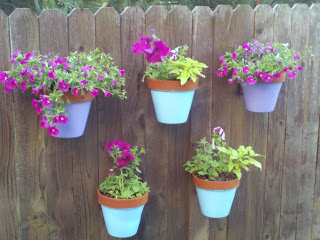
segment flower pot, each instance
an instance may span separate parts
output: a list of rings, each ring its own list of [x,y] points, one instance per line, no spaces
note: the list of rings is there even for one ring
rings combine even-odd
[[[197,194],[200,205],[201,211],[203,215],[212,218],[222,218],[228,216],[232,205],[236,190],[240,183],[240,179],[236,179],[228,181],[209,181],[203,180],[194,175],[193,176],[193,182],[196,187]]]
[[[61,138],[74,138],[82,136],[84,132],[86,125],[91,105],[91,101],[95,98],[90,94],[92,93],[87,93],[82,96],[80,94],[77,96],[72,95],[69,91],[62,97],[66,103],[68,99],[71,104],[66,104],[66,111],[68,119],[66,124],[58,123],[56,128],[59,130],[59,134],[54,137]]]
[[[107,197],[101,194],[98,188],[98,200],[101,206],[105,223],[109,234],[114,237],[121,238],[125,238],[133,236],[137,233],[140,222],[143,209],[148,200],[148,193],[140,197],[132,199],[118,199]]]
[[[158,80],[147,78],[148,87],[151,91],[152,98],[157,118],[160,123],[171,124],[178,124],[185,123],[188,119],[195,91],[198,87],[198,78],[196,82],[189,81],[185,84],[181,86],[180,81],[172,80]]]
[[[267,83],[261,80],[260,80],[254,84],[246,84],[243,88],[244,99],[246,108],[248,111],[255,112],[265,113],[274,111],[278,97],[283,81],[285,80],[286,74],[282,73],[280,78],[275,79],[272,83]]]

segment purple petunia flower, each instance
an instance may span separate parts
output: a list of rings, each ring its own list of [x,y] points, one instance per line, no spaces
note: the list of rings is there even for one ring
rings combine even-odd
[[[236,68],[232,70],[234,71],[233,72],[232,75],[234,76],[238,75],[237,74],[240,70]]]
[[[106,149],[108,153],[112,153],[111,152],[113,148],[114,147],[118,148],[120,151],[129,150],[130,148],[130,144],[117,140],[112,141],[114,142],[110,142],[106,144]]]
[[[235,50],[232,54],[232,58],[233,60],[237,60],[238,55],[237,55]]]
[[[250,84],[254,84],[258,81],[253,77],[254,76],[248,75],[246,79],[247,83]]]
[[[58,135],[59,131],[56,127],[52,126],[53,127],[48,127],[47,130],[48,134],[54,136]]]
[[[53,67],[53,70],[50,72],[48,72],[48,76],[49,78],[54,79],[55,77],[55,71]]]
[[[220,64],[222,64],[224,60],[224,56],[220,56],[219,58]]]
[[[29,67],[25,67],[27,68],[24,70],[20,70],[20,74],[21,76],[25,76],[31,72]]]
[[[302,66],[298,66],[297,68],[297,72],[300,72],[302,70]]]
[[[69,90],[69,83],[65,83],[65,80],[60,80],[58,84],[59,90],[62,92],[68,92]]]
[[[80,90],[76,87],[72,89],[72,92],[74,96],[77,96],[79,94]]]
[[[234,80],[235,79],[229,78],[231,79],[228,79],[229,84],[232,84]]]
[[[101,80],[103,77],[103,75],[101,74],[99,74],[97,75],[98,81],[102,81]]]
[[[42,99],[42,106],[45,107],[50,107],[51,105],[51,100],[49,98],[45,97]]]
[[[8,74],[5,72],[0,72],[0,82],[5,83],[7,82],[8,78]]]
[[[223,77],[223,71],[219,69],[219,70],[216,71],[216,72],[219,77]]]
[[[251,69],[247,66],[244,66],[242,70],[242,71],[244,74],[248,74],[248,71]]]
[[[273,75],[275,79],[278,78],[280,78],[281,74],[277,72]]]
[[[294,79],[296,75],[297,74],[293,71],[292,71],[288,73],[288,78],[290,79]]]
[[[22,81],[20,85],[20,90],[24,92],[26,90],[27,86],[26,82],[24,81]]]
[[[66,124],[68,119],[66,116],[59,114],[59,116],[57,118],[57,122],[59,123]]]
[[[32,99],[32,104],[34,108],[35,106],[35,108],[39,106],[39,103],[36,99]]]
[[[104,94],[105,97],[109,97],[111,94],[112,93],[108,91],[107,90]]]
[[[285,66],[282,71],[285,72],[287,72],[288,71],[288,67]]]
[[[299,60],[300,59],[300,55],[299,55],[296,53],[295,52],[294,59],[295,60]]]
[[[125,74],[125,70],[119,70],[120,77],[121,77]]]
[[[92,89],[91,92],[92,97],[93,96],[97,96],[99,92],[97,89]]]
[[[268,73],[264,74],[263,73],[262,79],[266,82],[270,83],[274,80],[274,76]]]
[[[35,89],[32,89],[33,94],[38,95],[39,93],[39,89],[37,88],[33,88]]]
[[[248,52],[252,49],[246,44],[245,44],[242,46],[243,48],[244,49]]]
[[[113,85],[116,85],[118,83],[114,78],[113,81]]]
[[[164,57],[168,55],[170,49],[160,40],[161,41],[156,41],[152,44],[155,46],[151,49],[147,49],[145,50],[147,61],[151,63],[161,62],[165,60],[165,58]]]
[[[145,51],[146,50],[151,49],[150,42],[152,42],[153,38],[151,38],[144,36],[141,34],[140,40],[133,45],[131,49],[131,51],[135,53],[135,54],[140,53],[144,53]]]
[[[15,58],[13,59],[17,58],[17,56],[22,52],[20,50],[16,50],[16,52],[15,50],[12,57]]]

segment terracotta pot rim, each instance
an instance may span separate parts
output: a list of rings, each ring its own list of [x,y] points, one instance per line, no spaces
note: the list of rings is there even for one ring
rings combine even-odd
[[[199,79],[197,78],[196,82],[191,81],[189,80],[183,85],[181,85],[180,80],[162,80],[152,79],[149,77],[147,77],[147,85],[149,89],[157,90],[170,91],[188,91],[198,89]]]
[[[286,74],[288,73],[284,72],[281,72],[281,74],[279,78],[275,78],[271,83],[277,83],[284,82],[286,79]],[[262,83],[266,83],[270,84],[267,82],[264,81],[264,79],[263,81],[261,77],[258,77],[258,82]]]
[[[199,178],[194,174],[193,175],[193,181],[194,185],[200,188],[208,190],[227,190],[235,188],[239,186],[240,184],[240,180],[237,178],[232,180],[224,181],[209,181],[203,180]]]
[[[101,205],[112,208],[121,209],[134,208],[139,207],[146,204],[148,200],[149,192],[140,197],[135,198],[131,199],[117,199],[104,196],[100,191],[100,186],[97,191],[98,199],[98,201]]]
[[[94,97],[90,92],[84,93],[82,96],[80,92],[77,96],[73,95],[71,91],[67,91],[62,97],[63,101],[66,102],[67,102],[68,99],[70,103],[81,103],[91,101],[95,98]]]

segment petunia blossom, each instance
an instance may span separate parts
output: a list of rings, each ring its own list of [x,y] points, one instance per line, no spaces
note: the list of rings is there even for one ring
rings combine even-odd
[[[253,77],[254,76],[248,75],[246,79],[247,83],[250,84],[254,84],[258,81]]]
[[[286,72],[288,71],[288,67],[284,66],[286,67],[283,67],[283,70],[281,71]]]
[[[119,168],[125,167],[128,166],[128,165],[130,161],[134,161],[134,157],[132,153],[131,152],[127,150],[123,150],[122,153],[122,157],[118,158],[117,161]]]
[[[232,53],[232,58],[233,60],[237,60],[238,55],[237,55],[235,51]]]
[[[48,72],[48,77],[52,79],[56,78],[55,77],[55,70],[54,69],[50,72]]]
[[[37,88],[33,88],[35,89],[32,89],[33,94],[38,95],[39,93],[39,89]]]
[[[107,97],[109,97],[111,94],[111,92],[107,91],[105,93],[104,91],[104,96]]]
[[[50,107],[51,105],[51,100],[49,98],[45,97],[42,99],[42,106],[45,107]]]
[[[26,90],[27,86],[26,82],[24,81],[22,81],[20,85],[20,90],[24,92]]]
[[[98,81],[102,81],[100,80],[104,77],[103,76],[102,74],[98,74],[97,77]]]
[[[281,74],[277,72],[273,75],[275,79],[278,78],[280,78]]]
[[[290,79],[294,79],[296,75],[297,74],[293,71],[292,71],[288,73],[288,78]]]
[[[125,73],[125,70],[119,70],[119,74],[121,78]]]
[[[229,71],[225,66],[222,71],[224,75],[226,75],[227,76],[229,72]]]
[[[153,39],[154,38],[151,38],[147,37],[142,34],[141,35],[140,40],[133,45],[131,49],[131,51],[135,53],[135,54],[140,53],[144,53],[145,51],[146,50],[151,49],[150,41],[151,43]]]
[[[213,130],[218,133],[218,134],[224,142],[225,139],[225,134],[224,130],[220,127],[215,127]]]
[[[224,60],[224,56],[220,56],[219,58],[220,64],[222,64]]]
[[[77,96],[79,94],[80,90],[76,87],[72,89],[72,92],[74,96]]]
[[[16,52],[15,50],[12,57],[15,58],[13,59],[17,58],[17,56],[22,52],[20,50],[16,50]]]
[[[219,69],[219,70],[216,71],[216,72],[219,77],[223,77],[223,71]]]
[[[238,75],[237,74],[240,70],[236,68],[234,69],[233,70],[232,75],[234,76]]]
[[[56,127],[52,126],[53,127],[48,127],[47,130],[48,134],[53,136],[57,136],[59,133],[59,131]]]
[[[302,70],[302,66],[298,66],[297,68],[297,72],[300,72]]]
[[[0,72],[0,82],[5,83],[7,82],[8,78],[8,74],[5,72]]]
[[[59,116],[57,118],[57,122],[59,123],[66,124],[68,119],[66,116],[59,114]]]
[[[262,78],[265,82],[270,83],[274,80],[274,76],[272,74],[266,73],[267,74],[263,74]]]
[[[170,49],[160,40],[161,41],[156,41],[152,44],[155,46],[151,49],[149,49],[145,50],[147,61],[151,63],[161,62],[165,60],[165,58],[164,57],[168,55]]]
[[[65,80],[60,80],[58,84],[59,90],[62,92],[68,92],[69,90],[69,83],[65,83]]]
[[[234,80],[235,79],[229,78],[231,79],[228,79],[229,84],[232,84]]]
[[[252,49],[246,44],[245,44],[242,46],[243,48],[244,49],[248,52]]]
[[[242,71],[244,74],[248,74],[248,71],[251,69],[247,66],[244,66],[242,70]]]
[[[98,89],[92,89],[91,92],[92,97],[93,96],[97,96],[99,92]]]
[[[115,147],[119,149],[120,151],[129,150],[130,148],[130,144],[117,140],[112,141],[114,142],[110,142],[106,144],[106,149],[108,153],[112,153],[110,152],[114,149],[112,148]]]

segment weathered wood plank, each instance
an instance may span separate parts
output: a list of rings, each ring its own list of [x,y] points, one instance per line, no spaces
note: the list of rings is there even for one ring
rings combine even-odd
[[[112,97],[104,98],[103,94],[100,94],[98,98],[98,144],[99,166],[99,183],[103,182],[107,174],[107,170],[113,167],[113,161],[109,158],[107,156],[105,149],[105,144],[116,139],[122,139],[122,129],[121,100]],[[116,65],[120,68],[121,60],[120,22],[120,14],[113,8],[101,8],[95,15],[95,25],[96,31],[95,35],[96,47],[112,56]],[[116,239],[109,235],[108,235],[102,213],[99,205],[100,217],[100,239]]]
[[[314,187],[316,178],[315,173],[316,166],[319,124],[319,89],[319,81],[314,81],[318,78],[320,64],[317,60],[320,56],[319,43],[320,45],[320,4],[314,6],[310,9],[308,9],[309,23],[306,18],[304,24],[310,26],[306,26],[305,31],[306,35],[309,35],[309,41],[308,45],[312,46],[314,57],[309,57],[305,62],[304,68],[305,68],[304,96],[303,107],[303,120],[301,154],[300,175],[299,188],[299,198],[297,212],[297,228],[296,239],[311,239],[312,235],[313,207]]]
[[[286,120],[287,96],[287,86],[288,82],[285,82],[282,86],[278,99],[276,107],[274,112],[269,114],[268,134],[266,168],[264,196],[263,234],[263,238],[267,239],[279,239],[280,210],[281,204],[281,187],[284,152],[284,148],[285,130]],[[291,21],[287,21],[291,18],[291,10],[289,5],[275,5],[274,12],[273,42],[290,43],[291,33]]]
[[[219,5],[214,11],[214,33],[213,37],[214,47],[213,72],[213,83],[212,100],[213,98],[212,107],[212,128],[219,126],[223,128],[226,134],[227,141],[230,141],[232,108],[232,102],[231,102],[234,89],[228,82],[226,77],[221,78],[216,75],[216,71],[220,68],[220,64],[219,57],[225,54],[226,51],[232,51],[232,28],[231,24],[233,12],[232,6],[225,6]],[[217,240],[223,240],[227,239],[227,218],[223,218],[221,219],[212,219],[211,221],[212,235],[212,239]]]
[[[50,239],[71,239],[73,236],[73,208],[69,207],[73,205],[72,176],[72,149],[71,139],[66,139],[62,140],[45,134],[47,170],[48,208],[49,226]],[[59,54],[62,56],[68,56],[68,38],[67,17],[61,10],[44,10],[39,17],[40,50],[41,54]]]
[[[243,177],[242,175],[240,186],[237,191],[228,221],[228,240],[237,239],[246,239],[250,233],[251,229],[250,230],[251,217],[248,210],[249,206],[247,173],[243,172]],[[244,106],[243,97],[240,97],[238,91],[238,86],[234,86],[234,91],[231,97],[232,105],[231,130],[230,143],[232,147],[236,148],[240,145],[252,145],[252,136],[253,114],[247,111]],[[234,45],[243,44],[254,37],[254,13],[252,8],[248,5],[239,5],[233,12],[231,25],[232,27],[232,39]]]
[[[173,125],[169,125],[169,139],[168,137],[169,144],[168,167],[168,198],[167,196],[168,204],[168,239],[188,239],[188,233],[186,229],[188,226],[189,211],[187,210],[189,207],[189,202],[190,176],[186,174],[183,168],[183,165],[189,157],[190,135],[190,122],[191,116],[189,116],[189,121],[183,124]],[[189,46],[188,56],[191,56],[192,46],[192,12],[185,6],[179,6],[172,9],[169,14],[169,45],[170,49],[173,49],[184,44]]]
[[[83,136],[72,140],[72,144],[73,154],[72,158],[73,162],[73,191],[74,203],[73,210],[74,239],[99,239],[100,235],[96,228],[99,222],[100,216],[100,210],[98,206],[98,202],[96,196],[96,191],[98,184],[98,155],[97,151],[98,147],[97,142],[97,104],[95,99],[92,103],[85,132]],[[69,37],[69,52],[78,51],[76,50],[83,51],[87,53],[95,49],[95,25],[94,16],[89,9],[75,9],[68,15]]]
[[[297,219],[297,208],[299,192],[299,171],[301,159],[302,127],[303,129],[303,110],[304,88],[306,69],[303,69],[294,80],[288,82],[288,100],[286,126],[285,152],[283,173],[282,186],[281,218],[280,221],[280,239],[295,239],[296,235]],[[308,40],[308,35],[309,9],[307,5],[297,4],[292,8],[292,29],[291,36],[295,36],[291,40],[291,47],[299,52],[303,51]],[[302,21],[307,24],[300,25]]]
[[[0,239],[18,239],[19,234],[18,219],[18,208],[16,183],[15,160],[14,126],[13,119],[13,98],[11,94],[6,94],[2,86],[1,85],[0,92],[0,147],[0,215],[2,216],[0,219]],[[0,71],[10,70],[10,49],[8,16],[0,10],[0,33],[1,31],[0,40]]]
[[[191,144],[193,148],[187,148],[190,149],[188,158],[181,162],[182,164],[193,157],[195,154],[195,150],[197,146],[196,142],[203,137],[210,137],[211,129],[212,89],[212,73],[213,51],[213,13],[209,7],[197,7],[192,11],[193,17],[192,53],[192,58],[204,63],[209,67],[202,72],[207,78],[200,78],[199,87],[195,93],[194,99],[191,110]],[[192,182],[192,178],[188,173],[188,181],[184,184],[188,184],[190,189],[189,220],[189,239],[209,239],[210,234],[209,223],[209,219],[202,215],[199,204],[195,188]]]
[[[248,232],[247,238],[252,239],[260,239],[263,232],[263,211],[264,189],[266,158],[267,148],[268,120],[268,114],[266,113],[257,114],[253,114],[252,139],[253,147],[254,151],[266,156],[265,158],[258,158],[262,165],[262,171],[259,169],[254,167],[250,170],[248,180],[248,195],[249,203],[248,207],[249,215],[249,226],[252,230]],[[265,43],[273,41],[273,36],[274,14],[273,10],[270,5],[266,5],[262,4],[257,6],[254,10],[255,18],[255,39],[261,42]]]
[[[320,150],[320,129],[319,127],[318,140],[318,155],[316,161],[316,180],[314,190],[313,210],[313,214],[312,231],[312,240],[316,240],[320,239]]]
[[[35,111],[30,101],[35,97],[29,92],[26,94],[14,93],[14,112],[16,151],[16,167],[17,185],[21,224],[21,239],[45,239],[48,237],[46,192],[45,165],[44,142],[44,133],[43,129],[39,127],[39,118]],[[39,50],[39,29],[37,15],[30,9],[17,9],[9,16],[11,47],[11,52],[19,49],[23,52],[30,52],[33,50]]]
[[[169,239],[168,232],[168,228],[172,229],[167,222],[168,212],[168,208],[167,201],[168,197],[167,190],[170,185],[168,185],[168,133],[169,125],[161,124],[157,121],[153,104],[150,91],[147,90],[146,100],[147,102],[147,106],[145,115],[146,119],[146,157],[143,166],[144,175],[151,189],[149,202],[146,206],[144,213],[144,217],[140,227],[139,239]],[[150,7],[146,13],[146,35],[151,37],[151,29],[154,28],[156,34],[165,44],[169,44],[169,14],[167,9],[162,6]]]

